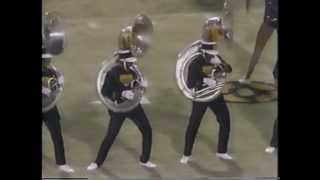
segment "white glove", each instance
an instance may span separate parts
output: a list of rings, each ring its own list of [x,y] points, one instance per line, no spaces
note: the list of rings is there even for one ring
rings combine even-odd
[[[64,77],[62,76],[61,75],[58,79],[58,83],[60,84],[64,84]]]
[[[205,78],[203,79],[203,83],[204,83],[209,86],[213,87],[216,86],[216,81],[210,78]]]
[[[224,72],[217,72],[216,74],[215,72],[215,77],[217,80],[224,79],[226,77],[226,73]]]
[[[211,64],[221,64],[221,61],[218,56],[215,56],[211,58],[210,61]]]
[[[51,92],[52,91],[48,88],[44,87],[42,87],[42,94],[47,95],[45,96],[49,96]]]
[[[148,81],[146,80],[142,80],[144,81],[141,81],[140,85],[145,88],[148,87]]]
[[[137,54],[139,55],[143,54],[143,50],[141,48],[137,48],[136,51]]]
[[[134,94],[133,91],[129,90],[124,90],[126,91],[122,91],[121,96],[126,98],[127,99],[132,100],[134,98]]]

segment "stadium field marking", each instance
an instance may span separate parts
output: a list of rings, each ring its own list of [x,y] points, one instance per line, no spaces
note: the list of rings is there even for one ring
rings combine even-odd
[[[89,28],[93,29],[97,29],[98,27],[97,23],[93,21],[89,22],[87,23],[89,24],[87,24]]]
[[[102,104],[100,100],[96,100],[94,101],[90,101],[89,104],[92,105],[97,105]]]

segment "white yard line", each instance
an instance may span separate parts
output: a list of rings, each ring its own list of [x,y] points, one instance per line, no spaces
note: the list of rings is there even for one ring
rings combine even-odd
[[[87,104],[94,105],[99,105],[103,103],[99,100],[94,100],[96,101],[91,101]]]
[[[89,23],[87,24],[89,28],[93,29],[97,29],[98,28],[98,24],[94,21],[89,21],[91,22],[87,22]]]

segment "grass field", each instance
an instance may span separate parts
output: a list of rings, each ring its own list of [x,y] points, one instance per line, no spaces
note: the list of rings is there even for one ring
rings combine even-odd
[[[230,109],[232,125],[230,144],[230,152],[236,160],[229,162],[221,161],[215,157],[218,127],[214,115],[208,110],[202,122],[194,149],[194,162],[184,167],[177,162],[183,153],[184,135],[192,104],[182,95],[177,87],[175,79],[175,66],[177,54],[185,45],[199,38],[200,27],[206,18],[220,13],[222,6],[222,0],[81,0],[43,0],[44,11],[59,11],[63,16],[65,25],[67,42],[64,54],[55,58],[54,63],[65,76],[65,88],[59,106],[63,117],[62,122],[67,160],[75,169],[76,173],[69,175],[59,172],[56,168],[51,140],[47,129],[43,127],[43,177],[88,177],[93,180],[120,178],[142,179],[165,178],[234,177],[274,177],[277,173],[277,155],[271,155],[264,153],[264,148],[268,145],[272,132],[273,122],[277,115],[277,107],[276,102],[264,103],[254,105],[244,104],[228,104]],[[147,13],[154,21],[155,29],[152,48],[146,56],[138,62],[149,82],[149,86],[146,96],[152,104],[143,105],[153,128],[153,147],[151,160],[157,163],[159,167],[154,170],[147,170],[139,166],[138,159],[141,148],[141,141],[136,141],[136,136],[140,137],[140,133],[130,120],[126,121],[111,150],[109,156],[100,170],[90,173],[85,172],[86,167],[95,157],[101,142],[105,134],[109,118],[103,105],[89,103],[98,100],[95,88],[97,74],[103,60],[111,55],[117,46],[117,37],[121,28],[129,24],[135,15],[141,12]],[[264,1],[253,1],[251,12],[246,13],[244,9],[244,0],[234,0],[234,42],[221,44],[220,49],[221,55],[233,66],[234,72],[229,76],[229,80],[235,80],[239,78],[245,73],[254,45],[257,31],[262,20],[264,8]],[[272,70],[277,54],[276,35],[274,34],[264,51],[261,59],[251,79],[273,83]]]

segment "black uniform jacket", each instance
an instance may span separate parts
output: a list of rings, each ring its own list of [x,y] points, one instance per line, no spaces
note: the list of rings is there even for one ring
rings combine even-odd
[[[130,68],[126,71],[123,66],[119,63],[120,64],[116,66],[107,73],[102,89],[102,94],[110,99],[110,100],[115,101],[119,103],[123,102],[125,100],[121,95],[122,91],[127,90],[132,90],[137,84],[137,76],[135,72]]]
[[[218,72],[221,71],[228,73],[232,72],[232,70],[231,66],[224,61],[221,56],[217,55],[218,57],[221,61],[221,65],[222,69],[218,67],[218,69],[216,66],[216,65],[209,63],[211,62],[206,61],[204,56],[200,55],[190,64],[189,69],[187,83],[188,88],[195,88],[195,90],[199,90],[204,88],[208,86],[206,85],[204,85],[203,82],[203,78],[212,76],[211,75],[211,73],[214,67],[215,69],[216,67]]]

